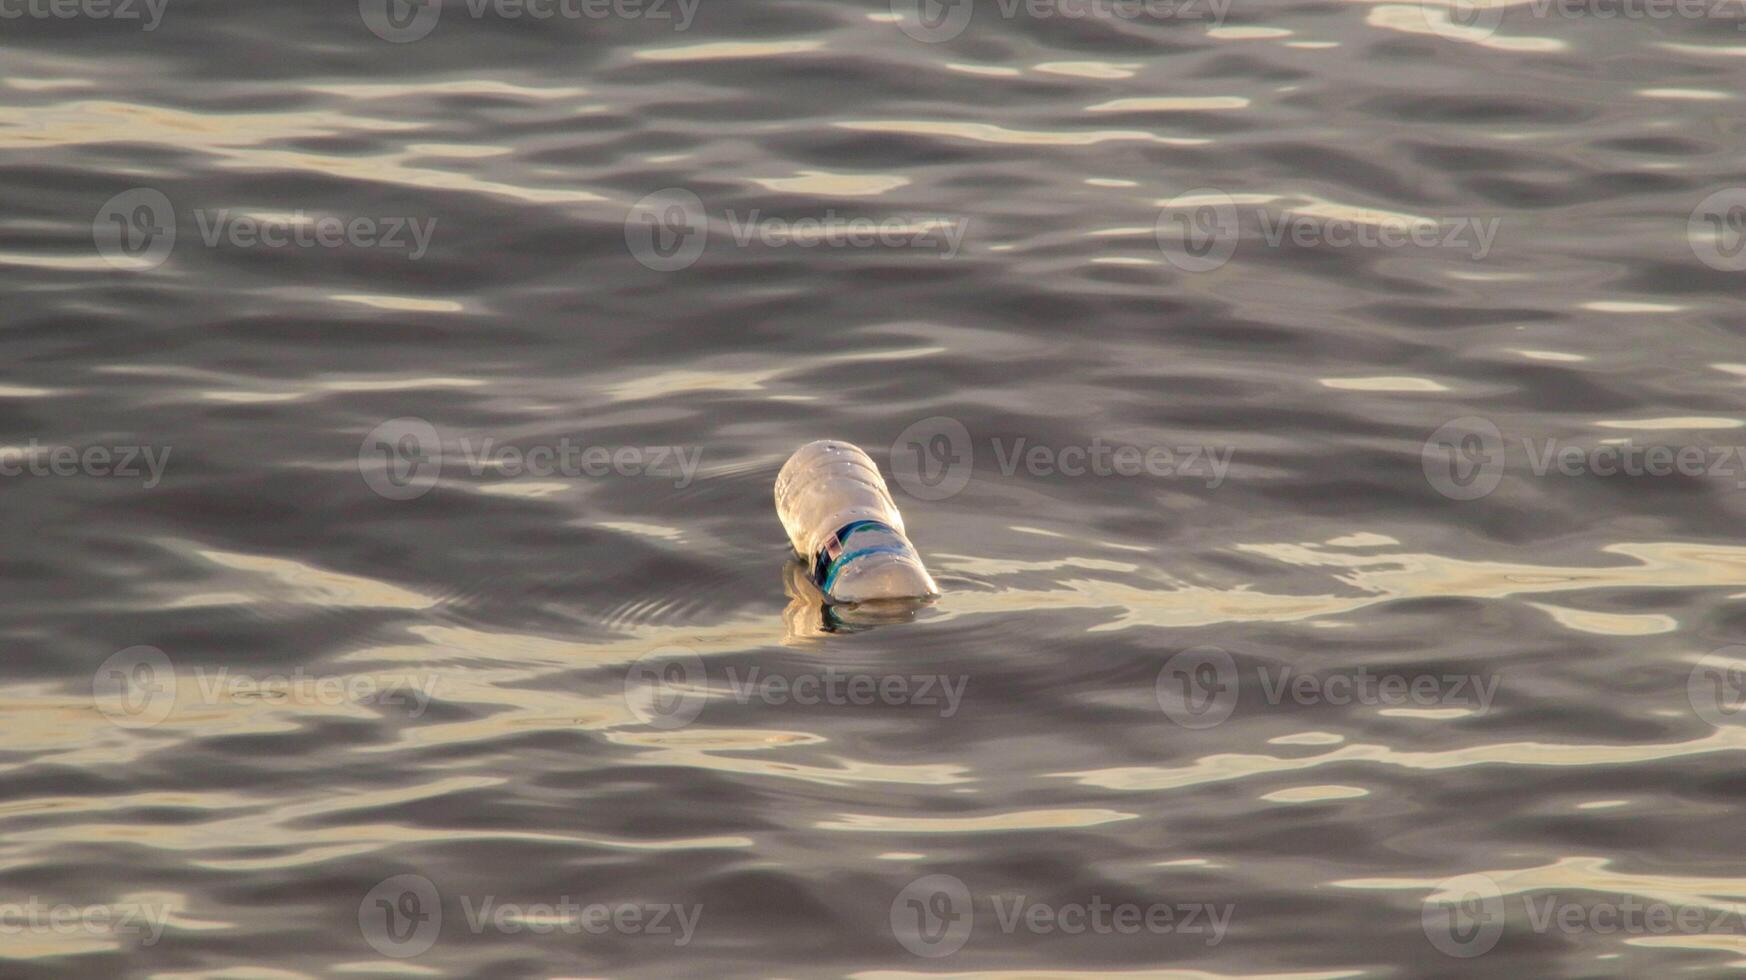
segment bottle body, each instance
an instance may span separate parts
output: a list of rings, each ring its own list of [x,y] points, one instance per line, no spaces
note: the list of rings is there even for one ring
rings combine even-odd
[[[876,599],[913,598],[937,595],[938,589],[906,535],[903,520],[874,461],[855,445],[835,440],[819,440],[800,447],[784,465],[775,483],[775,505],[794,550],[808,565],[813,582],[827,598],[837,602],[860,602]]]

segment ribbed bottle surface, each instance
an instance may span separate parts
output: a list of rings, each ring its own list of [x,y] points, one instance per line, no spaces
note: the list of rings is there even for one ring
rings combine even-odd
[[[876,598],[914,597],[934,594],[938,590],[907,538],[901,516],[874,461],[858,447],[842,441],[821,440],[804,445],[789,458],[778,475],[774,488],[775,506],[795,552],[808,562],[816,583],[832,599],[849,603]]]

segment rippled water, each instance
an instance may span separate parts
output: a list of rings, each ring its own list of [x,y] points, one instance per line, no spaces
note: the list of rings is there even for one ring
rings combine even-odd
[[[1716,975],[1746,963],[1742,597],[1746,597],[1744,267],[1746,21],[1725,3],[1689,18],[1521,2],[1499,10],[1357,1],[1099,8],[1084,16],[982,0],[975,8],[763,0],[540,18],[490,6],[170,1],[139,21],[17,3],[3,26],[0,449],[6,612],[0,693],[0,974],[7,977],[626,976],[1292,977]],[[872,625],[817,602],[787,559],[769,488],[788,452],[824,435],[858,441],[880,461],[945,597],[907,622]],[[1605,912],[1666,905],[1679,924],[1606,929]]]

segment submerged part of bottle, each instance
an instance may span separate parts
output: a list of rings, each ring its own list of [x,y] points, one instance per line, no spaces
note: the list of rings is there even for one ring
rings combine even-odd
[[[789,600],[783,612],[785,642],[797,643],[832,634],[854,632],[913,621],[919,613],[934,597],[927,596],[833,604],[825,598],[813,580],[809,563],[796,559],[783,563],[783,588]]]
[[[796,553],[808,564],[813,582],[829,600],[841,603],[856,603],[879,599],[914,598],[938,595],[938,589],[905,534],[903,521],[873,460],[851,443],[823,439],[800,447],[784,465],[775,483],[775,506]]]

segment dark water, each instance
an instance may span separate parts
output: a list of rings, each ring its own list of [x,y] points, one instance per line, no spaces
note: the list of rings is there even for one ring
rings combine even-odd
[[[1746,32],[1725,3],[1697,18],[1519,4],[1452,27],[1440,7],[1321,1],[1067,15],[982,1],[960,34],[948,7],[930,30],[880,4],[760,0],[544,19],[456,2],[394,24],[350,2],[168,2],[155,26],[38,6],[0,22],[0,288],[4,666],[0,668],[0,975],[7,977],[1103,976],[1133,978],[1721,975],[1746,963],[1746,731],[1735,714],[1746,691],[1743,400]],[[796,584],[769,491],[787,453],[823,435],[858,441],[880,461],[945,597],[906,623],[859,629]]]

